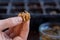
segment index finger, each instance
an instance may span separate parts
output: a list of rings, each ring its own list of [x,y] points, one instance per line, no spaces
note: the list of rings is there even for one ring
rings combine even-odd
[[[17,25],[21,23],[22,23],[22,18],[20,17],[11,17],[13,18],[3,19],[5,20],[0,20],[0,31],[1,31],[7,28],[16,26]]]

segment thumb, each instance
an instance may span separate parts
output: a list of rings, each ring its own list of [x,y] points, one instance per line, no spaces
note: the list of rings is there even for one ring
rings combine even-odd
[[[11,17],[13,18],[3,19],[5,20],[0,20],[0,31],[10,27],[16,26],[18,24],[22,23],[22,18],[20,17]]]

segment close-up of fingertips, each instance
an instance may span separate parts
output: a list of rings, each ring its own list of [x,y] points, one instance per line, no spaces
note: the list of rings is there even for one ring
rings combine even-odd
[[[13,25],[16,24],[14,25],[21,23],[22,23],[22,18],[20,17],[14,17],[16,18],[12,18],[11,21],[13,24]]]

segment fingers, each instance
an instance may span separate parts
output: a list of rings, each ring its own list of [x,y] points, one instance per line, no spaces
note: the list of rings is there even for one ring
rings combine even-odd
[[[24,40],[20,37],[18,36],[13,39],[14,40]]]
[[[29,30],[30,20],[28,21],[24,23],[23,22],[23,27],[21,32],[20,30],[20,37],[24,38],[22,39],[27,39],[29,32]]]
[[[10,35],[11,38],[13,38],[17,36],[19,36],[20,32],[22,29],[23,24],[22,23],[18,25],[14,28],[12,29],[14,29],[12,33]]]
[[[27,38],[29,31],[29,24],[30,20],[29,22],[30,18],[30,14],[27,12],[24,13],[23,11],[22,14],[17,15],[20,16],[21,16],[23,20],[23,23],[20,25],[18,25],[15,32],[13,32],[17,34],[19,34],[20,32],[20,37],[24,38],[22,39],[27,39]],[[22,29],[19,31],[18,32],[18,33],[17,32],[18,29]],[[22,25],[22,28],[19,28],[19,26],[21,26]]]
[[[10,28],[7,30],[3,32],[6,33],[8,36],[14,31],[13,28]]]
[[[4,32],[1,32],[0,35],[0,40],[13,40],[7,36]]]
[[[8,37],[4,32],[1,32],[0,35],[0,40],[24,40],[22,38],[18,36],[13,39]]]
[[[16,31],[17,29],[16,29],[15,32],[11,33],[10,36],[12,38],[16,37],[17,33],[21,33],[18,36],[21,37],[23,40],[27,40],[28,34],[29,34],[29,23],[30,23],[30,21],[28,21],[24,23],[21,26],[24,28],[19,28],[22,29],[20,31],[18,30],[18,31]],[[16,32],[17,32],[17,33]],[[16,38],[15,38],[16,39]]]
[[[28,20],[30,20],[30,14],[26,12],[25,14],[23,11],[22,14],[21,13],[18,16],[22,17],[23,20],[23,23],[19,24],[19,25],[17,25],[14,29],[14,31],[10,35],[11,38],[17,37],[15,37],[20,35],[20,37],[23,37],[24,39],[27,39],[28,33],[29,33],[29,21]],[[25,34],[23,35],[23,33]],[[28,22],[27,21],[28,21]],[[26,27],[25,27],[26,26]],[[25,32],[25,33],[24,32]],[[21,34],[21,35],[20,34]],[[25,35],[25,36],[24,36]]]
[[[20,35],[14,38],[13,40],[27,40],[27,39],[29,32],[29,26],[30,20],[28,21],[24,23],[23,22],[23,27],[21,31],[20,30]]]
[[[14,18],[3,19],[5,20],[0,20],[0,31],[6,28],[12,27],[17,25],[21,23],[22,23],[22,18],[20,17],[12,17]]]

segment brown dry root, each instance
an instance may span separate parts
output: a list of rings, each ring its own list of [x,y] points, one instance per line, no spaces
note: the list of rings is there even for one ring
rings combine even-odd
[[[24,22],[25,22],[29,20],[30,20],[30,14],[27,12],[24,13],[24,12],[20,13],[19,12],[18,16],[22,17],[23,21],[23,23],[20,24],[15,27],[10,29],[10,33],[11,33],[10,37],[13,38],[20,35],[20,33],[23,27],[22,27]],[[13,30],[13,31],[12,32],[12,30]]]

